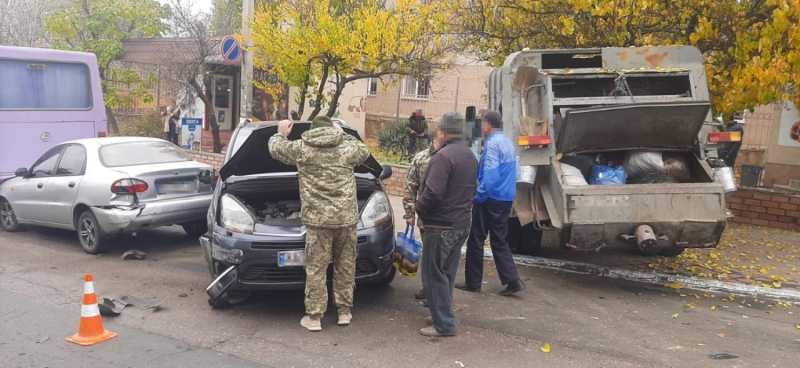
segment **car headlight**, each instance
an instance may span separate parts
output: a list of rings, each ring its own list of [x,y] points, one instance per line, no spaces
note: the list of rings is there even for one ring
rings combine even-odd
[[[223,226],[226,229],[232,232],[251,234],[253,233],[255,221],[255,217],[248,211],[244,204],[234,197],[227,194],[221,198],[220,208],[221,206],[221,222]]]
[[[388,221],[391,217],[391,208],[388,197],[382,192],[375,192],[368,201],[361,215],[361,220],[364,228],[371,228],[382,224]]]

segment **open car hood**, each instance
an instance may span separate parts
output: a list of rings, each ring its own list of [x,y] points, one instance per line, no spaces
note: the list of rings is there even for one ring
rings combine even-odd
[[[611,150],[646,149],[690,149],[697,144],[698,135],[709,112],[711,104],[709,101],[693,101],[691,102],[673,102],[630,104],[573,109],[567,110],[562,126],[558,133],[556,150],[565,153]]]
[[[287,172],[296,172],[297,168],[292,165],[287,165],[273,158],[268,147],[268,141],[276,133],[278,128],[277,124],[272,124],[255,129],[230,159],[220,170],[219,174],[223,181],[232,176],[240,176],[257,174]],[[378,179],[383,168],[371,154],[364,163],[355,168],[356,173],[371,174]],[[292,141],[300,139],[302,134],[310,129],[311,122],[295,122],[291,133],[288,138]],[[347,127],[343,127],[344,132],[363,141],[356,131]]]

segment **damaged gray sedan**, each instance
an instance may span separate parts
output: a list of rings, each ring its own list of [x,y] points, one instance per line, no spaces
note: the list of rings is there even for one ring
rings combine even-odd
[[[101,253],[114,235],[134,234],[138,231],[161,226],[179,224],[191,237],[198,237],[207,231],[205,218],[213,191],[211,186],[198,181],[198,173],[202,170],[207,171],[211,166],[193,161],[183,150],[171,143],[158,139],[135,137],[81,139],[60,144],[47,151],[29,168],[17,169],[16,176],[0,185],[0,227],[9,232],[20,231],[25,224],[73,230],[77,231],[80,244],[87,253],[94,254]]]

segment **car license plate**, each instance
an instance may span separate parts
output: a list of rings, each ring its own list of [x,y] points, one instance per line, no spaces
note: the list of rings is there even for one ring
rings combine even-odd
[[[305,251],[301,250],[302,251],[290,251],[278,252],[278,267],[305,266]]]
[[[197,191],[197,184],[194,180],[189,182],[175,182],[167,184],[161,184],[158,191],[162,194],[168,194],[191,193]]]

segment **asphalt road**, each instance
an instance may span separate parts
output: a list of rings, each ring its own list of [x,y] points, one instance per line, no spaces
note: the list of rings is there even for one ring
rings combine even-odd
[[[197,240],[190,240],[176,227],[140,233],[137,238],[121,238],[108,254],[93,257],[82,252],[74,233],[36,228],[13,234],[0,231],[0,323],[0,358],[4,367],[84,367],[89,360],[96,366],[165,367],[173,366],[374,367],[634,367],[666,366],[685,367],[795,367],[800,356],[800,308],[771,306],[769,301],[744,300],[722,301],[724,296],[696,297],[684,290],[529,268],[520,270],[529,288],[517,297],[506,298],[496,295],[501,287],[489,264],[482,294],[455,292],[459,335],[452,338],[425,338],[418,334],[428,310],[412,299],[421,279],[398,276],[392,286],[383,289],[365,286],[357,287],[353,323],[350,327],[335,326],[335,309],[331,305],[321,333],[309,333],[298,324],[303,314],[302,292],[260,293],[232,309],[214,310],[208,307],[203,290],[210,280]],[[119,333],[119,338],[91,347],[76,347],[63,339],[77,331],[82,295],[82,279],[85,272],[93,272],[98,295],[126,294],[166,300],[162,309],[155,311],[127,307],[119,317],[104,317],[107,328]],[[122,261],[119,256],[129,248],[146,252],[146,259]],[[714,360],[707,356],[722,353],[736,355],[736,359]],[[549,354],[539,350],[546,342],[552,347]]]

